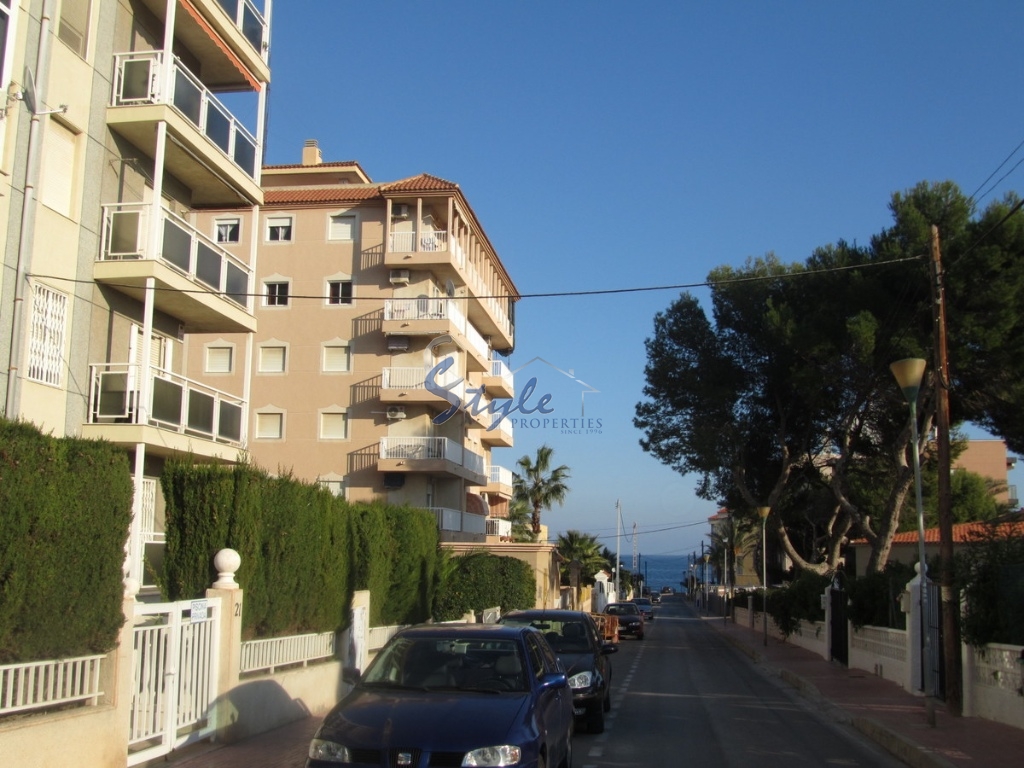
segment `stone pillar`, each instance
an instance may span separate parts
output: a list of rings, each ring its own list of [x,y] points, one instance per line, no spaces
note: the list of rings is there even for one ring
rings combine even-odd
[[[231,702],[230,692],[239,684],[240,668],[243,599],[243,591],[233,578],[242,560],[236,551],[224,548],[214,557],[214,565],[218,573],[218,579],[206,593],[207,598],[220,598],[217,689],[218,693],[211,717],[215,732],[214,741],[232,742],[233,727],[238,715]]]
[[[904,686],[910,692],[923,695],[923,646],[921,596],[921,580],[919,564],[915,564],[916,575],[908,584],[906,590],[901,597],[901,608],[907,615],[906,621],[907,631],[907,677]]]

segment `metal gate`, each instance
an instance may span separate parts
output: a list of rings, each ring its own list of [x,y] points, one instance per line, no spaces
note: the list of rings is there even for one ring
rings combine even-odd
[[[830,647],[830,658],[848,667],[848,645],[847,596],[842,572],[837,572],[833,580],[829,591],[830,607],[830,621],[829,625]]]
[[[132,766],[167,754],[177,747],[206,737],[212,732],[211,707],[217,695],[220,600],[216,598],[172,603],[136,604],[133,637],[133,692],[130,724],[128,765]]]

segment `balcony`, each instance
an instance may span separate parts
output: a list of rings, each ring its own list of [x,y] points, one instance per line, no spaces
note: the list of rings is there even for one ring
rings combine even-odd
[[[439,531],[458,532],[477,535],[485,535],[485,524],[488,519],[480,515],[449,508],[432,507],[427,509],[435,514]]]
[[[512,447],[514,443],[513,427],[509,418],[502,418],[492,429],[493,419],[499,418],[500,414],[494,414],[492,419],[488,423],[488,427],[479,434],[480,441],[493,447]]]
[[[234,462],[241,460],[244,444],[243,428],[247,415],[247,403],[240,398],[160,368],[151,368],[148,408],[138,408],[142,400],[140,365],[126,363],[99,363],[90,365],[89,409],[82,437],[103,439],[130,448],[140,443],[146,444],[150,453],[163,456],[188,454]]]
[[[467,285],[470,289],[467,309],[470,319],[485,333],[501,341],[494,346],[501,348],[513,346],[513,329],[502,299],[493,295],[494,291],[490,289],[471,262],[467,259],[461,243],[444,231],[423,231],[419,232],[391,232],[388,237],[388,250],[385,256],[385,265],[391,268],[414,269],[427,269],[442,281],[450,279],[459,284]]]
[[[380,400],[384,403],[395,404],[410,404],[419,403],[431,405],[443,412],[451,405],[447,400],[427,390],[425,384],[426,374],[430,371],[424,367],[385,367],[382,372],[382,380]],[[435,379],[437,384],[450,390],[463,401],[465,397],[465,383],[459,375],[450,368]]]
[[[487,342],[468,320],[460,308],[458,299],[421,297],[412,299],[385,299],[382,331],[387,335],[426,335],[431,336],[450,335],[459,347],[469,352],[468,360],[472,369],[478,371],[489,370],[490,351]]]
[[[497,537],[502,540],[510,540],[512,529],[512,522],[506,519],[502,518],[487,517],[486,520],[486,535]]]
[[[271,78],[268,63],[269,41],[269,25],[259,7],[251,0],[191,0],[179,4],[175,18],[175,38],[200,62],[205,81],[216,89],[237,89],[242,86],[253,87],[253,82],[266,83]],[[167,0],[142,0],[158,19],[165,19]]]
[[[490,371],[484,373],[483,382],[485,389],[493,398],[514,398],[514,377],[507,365],[502,360],[491,360]]]
[[[498,465],[490,465],[488,468],[488,483],[482,488],[483,492],[496,495],[510,499],[513,494],[513,490],[514,478],[512,470]]]
[[[183,219],[163,208],[155,225],[159,230],[156,254],[149,250],[153,210],[151,205],[122,203],[104,206],[103,233],[101,252],[94,266],[94,280],[110,284],[117,290],[143,302],[147,278],[155,279],[154,303],[157,309],[183,321],[190,332],[253,332],[257,328],[252,309],[252,272],[248,265],[230,254]]]
[[[157,123],[166,122],[168,134],[164,164],[167,170],[192,190],[192,205],[243,205],[262,204],[259,160],[261,150],[256,139],[204,84],[175,57],[167,57],[163,51],[115,54],[115,69],[111,104],[107,111],[107,125],[154,159],[157,153]]]
[[[383,437],[380,443],[378,470],[382,472],[422,472],[461,478],[469,481],[475,485],[484,485],[486,481],[484,457],[466,449],[460,444],[448,438],[438,437]]]

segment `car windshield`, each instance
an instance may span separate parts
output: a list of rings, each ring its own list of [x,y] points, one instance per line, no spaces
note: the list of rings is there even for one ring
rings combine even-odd
[[[609,604],[606,609],[606,612],[611,615],[634,615],[639,613],[639,608],[634,604]]]
[[[531,626],[539,630],[544,636],[555,653],[585,653],[591,650],[591,645],[587,630],[582,620],[574,619],[565,621],[520,617],[507,616],[502,618],[501,623],[509,625],[522,626]]]
[[[361,680],[362,685],[427,690],[439,689],[495,692],[528,690],[526,667],[517,643],[510,640],[490,640],[452,636],[423,638],[398,636],[390,642],[367,669]]]

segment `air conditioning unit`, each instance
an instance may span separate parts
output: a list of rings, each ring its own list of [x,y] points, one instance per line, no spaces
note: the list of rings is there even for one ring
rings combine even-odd
[[[388,336],[387,343],[388,350],[393,352],[398,351],[407,351],[409,347],[409,336],[392,335]]]
[[[393,204],[392,209],[392,214],[393,218],[406,219],[409,217],[409,204]]]
[[[406,269],[394,269],[390,271],[389,280],[392,285],[407,285],[410,281],[410,270]]]
[[[389,406],[386,410],[386,415],[388,419],[393,420],[405,419],[407,415],[404,407],[400,406]]]

